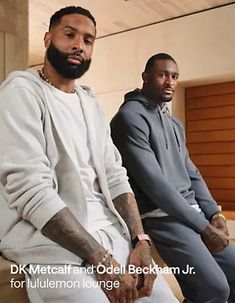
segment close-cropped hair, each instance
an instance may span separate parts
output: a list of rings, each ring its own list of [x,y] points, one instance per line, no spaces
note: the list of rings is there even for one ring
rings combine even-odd
[[[169,55],[165,53],[160,53],[156,54],[149,58],[146,64],[145,69],[144,71],[146,72],[150,71],[153,66],[155,62],[155,61],[160,60],[171,60],[177,64],[173,57],[172,57]]]
[[[79,6],[67,6],[69,7],[65,7],[57,11],[52,15],[50,19],[49,30],[56,25],[59,24],[63,16],[71,14],[78,14],[83,15],[91,19],[91,20],[94,24],[96,27],[96,22],[94,17],[93,16],[90,12],[90,11]]]

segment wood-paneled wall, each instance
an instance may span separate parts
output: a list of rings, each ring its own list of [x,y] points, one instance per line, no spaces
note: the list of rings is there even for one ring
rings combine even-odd
[[[187,88],[186,91],[186,123],[187,145],[192,159],[199,169],[205,180],[215,200],[221,205],[224,210],[235,210],[235,82],[229,82],[218,84]]]
[[[11,71],[15,70],[24,69],[28,67],[28,5],[28,0],[0,0],[0,83],[4,80]]]

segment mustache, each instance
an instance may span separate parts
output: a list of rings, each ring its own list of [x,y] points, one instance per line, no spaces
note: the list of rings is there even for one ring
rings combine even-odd
[[[174,87],[172,85],[168,84],[164,85],[162,88],[162,90],[167,89],[172,90],[170,91],[174,91]]]
[[[72,52],[74,53],[69,53],[66,55],[66,59],[70,58],[80,61],[80,63],[84,63],[85,59],[81,56],[81,54],[77,52]]]
[[[73,51],[75,52],[67,53],[63,53],[67,56],[74,56],[82,58],[81,53],[78,51]]]

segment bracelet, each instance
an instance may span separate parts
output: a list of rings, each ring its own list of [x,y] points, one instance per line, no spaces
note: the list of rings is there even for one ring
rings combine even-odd
[[[108,260],[110,264],[110,262],[113,256],[110,252],[109,254],[109,251],[106,251],[101,261],[100,260],[96,266],[93,266],[93,267],[96,272],[96,268],[101,265],[104,265],[107,261]],[[88,264],[86,260],[83,260],[80,266],[82,267],[86,267]]]
[[[109,265],[113,256],[108,250],[107,250],[104,255],[101,261],[100,260],[96,266],[93,266],[93,267],[96,272],[97,267],[101,265],[105,265],[105,263],[109,263],[107,264]]]
[[[224,221],[226,221],[226,217],[221,213],[218,213],[218,216],[224,219]]]
[[[98,264],[98,265],[102,265],[106,263],[105,262],[109,259],[107,258],[110,257],[112,258],[112,255],[108,252],[110,251],[106,251],[105,254],[102,259]]]
[[[113,255],[107,251],[106,252],[103,258],[98,264],[97,266],[93,266],[95,274],[98,274],[97,271],[97,267],[101,265],[104,265],[108,267],[113,265],[112,262]],[[116,274],[116,278],[115,281],[118,281],[120,284],[124,282],[123,274],[120,272],[115,273],[115,271],[113,272]],[[98,277],[96,277],[98,281],[102,281],[100,276],[100,272],[99,275],[96,276]]]
[[[221,213],[217,213],[212,216],[212,217],[216,216],[215,217],[217,216],[220,217],[224,219],[224,221],[226,221],[226,217]],[[212,220],[214,219],[213,217]]]

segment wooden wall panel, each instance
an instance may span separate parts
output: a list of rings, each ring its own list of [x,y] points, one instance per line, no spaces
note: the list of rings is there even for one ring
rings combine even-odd
[[[210,189],[210,191],[214,199],[218,202],[219,202],[219,205],[221,205],[223,210],[230,210],[234,211],[234,204],[235,190],[224,190],[216,189],[218,190]]]
[[[215,189],[211,189],[211,192],[213,196],[215,199],[216,200],[220,202],[221,201],[229,202],[234,203],[235,191],[235,190],[216,189],[215,191]]]
[[[188,143],[210,142],[223,142],[227,141],[227,142],[231,141],[235,141],[235,129],[230,129],[232,130],[223,130],[207,131],[201,132],[203,131],[198,132],[194,132],[190,133],[190,137],[187,138]]]
[[[28,65],[28,41],[25,39],[11,35],[11,34],[6,33],[5,36],[5,75],[8,75],[11,71],[18,70],[24,70]]]
[[[211,177],[213,178],[207,177],[206,176],[205,180],[207,184],[212,190],[215,189],[229,189],[234,190],[235,178],[231,178],[227,177],[228,178],[223,178],[217,177],[219,178]]]
[[[222,201],[221,199],[220,204],[222,206],[223,212],[223,214],[225,210],[226,218],[229,219],[231,213],[233,213],[233,217],[231,219],[235,220],[234,219],[234,202]]]
[[[28,39],[28,0],[0,0],[0,29],[5,32],[12,34],[12,35],[26,39]]]
[[[226,154],[218,154],[214,153],[216,154],[205,155],[201,154],[202,155],[193,155],[191,158],[193,157],[194,161],[196,161],[196,163],[200,163],[200,165],[214,166],[215,165],[235,165],[235,154],[228,155]]]
[[[202,165],[198,164],[198,168],[203,176],[206,178],[207,177],[227,177],[234,178],[235,176],[235,166],[225,166],[219,165],[221,166],[216,165],[210,166],[204,165],[206,166],[200,166]],[[195,163],[197,162],[195,161],[194,161]],[[192,156],[191,158],[193,158]]]
[[[4,80],[10,72],[14,70],[25,69],[28,67],[28,0],[8,0],[6,1],[0,0],[0,66],[0,83]]]
[[[235,124],[235,117],[230,117],[232,118],[221,118],[204,120],[200,120],[188,121],[187,126],[187,130],[190,132],[200,131],[215,130],[229,129],[233,129]]]
[[[5,66],[4,61],[5,59],[4,43],[4,32],[0,31],[0,83],[4,80],[5,76]]]
[[[211,108],[220,106],[231,105],[235,105],[235,94],[224,94],[224,95],[202,97],[199,98],[201,99],[195,98],[189,99],[188,103],[187,105],[188,109],[194,109]]]
[[[204,155],[213,154],[222,154],[235,154],[235,142],[208,142],[210,143],[206,142],[204,143],[200,143],[188,144],[188,148],[190,155],[195,155],[206,154]]]
[[[203,98],[207,96],[215,96],[219,95],[230,94],[235,93],[235,81],[231,82],[216,84],[200,86],[188,88],[186,90],[186,99],[198,98],[203,97]]]
[[[187,145],[192,160],[196,164],[204,178],[215,200],[226,210],[235,210],[235,82],[230,82],[218,84],[196,87],[186,89],[186,125]]]
[[[199,109],[189,110],[187,112],[188,120],[201,120],[217,118],[232,117],[234,117],[235,115],[235,106],[225,106],[223,107],[217,107],[211,108],[207,110],[203,109]]]

